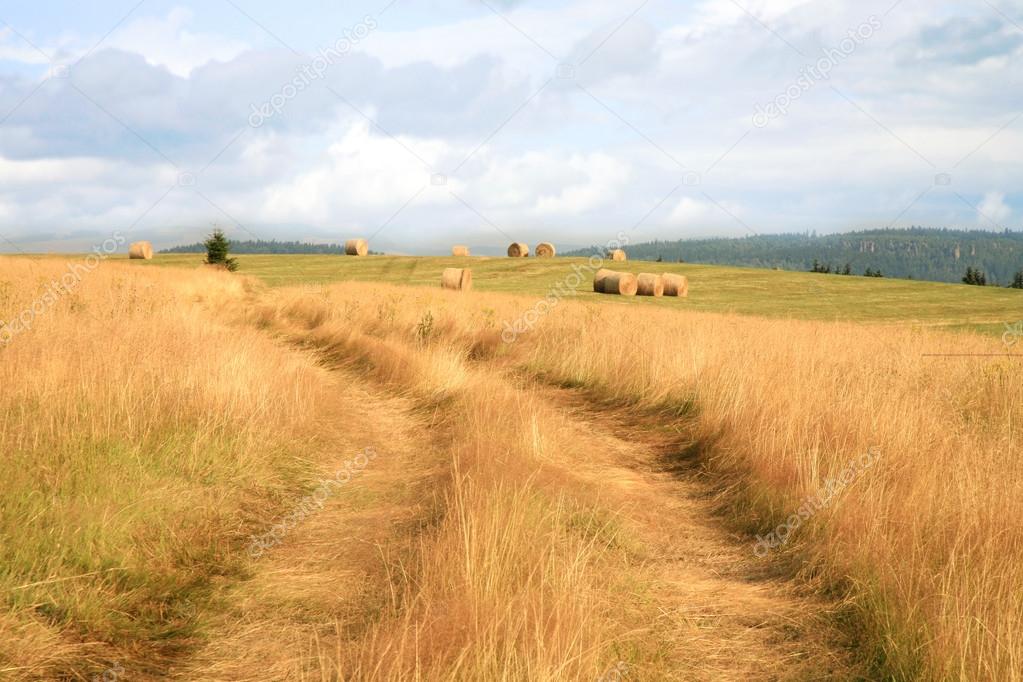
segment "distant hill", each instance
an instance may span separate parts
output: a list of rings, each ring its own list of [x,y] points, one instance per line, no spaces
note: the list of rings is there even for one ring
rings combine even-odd
[[[295,241],[255,240],[237,241],[231,240],[230,245],[230,250],[234,254],[344,254],[344,244],[317,244]],[[195,243],[162,250],[161,253],[205,253],[206,249],[202,243]]]
[[[849,264],[853,274],[863,274],[866,269],[879,270],[887,277],[905,278],[959,283],[968,267],[978,268],[986,273],[988,283],[1005,286],[1012,282],[1014,274],[1023,268],[1023,232],[1006,231],[1002,232],[973,231],[914,227],[907,229],[886,229],[825,235],[807,234],[787,234],[724,238],[647,242],[624,247],[630,259],[676,261],[682,259],[686,262],[809,271],[815,260],[835,271]],[[599,246],[565,253],[564,255],[590,255]]]

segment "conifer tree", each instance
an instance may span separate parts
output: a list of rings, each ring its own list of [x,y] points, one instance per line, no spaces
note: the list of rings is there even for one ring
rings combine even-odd
[[[220,265],[233,272],[237,270],[238,266],[236,259],[228,257],[230,247],[230,243],[221,229],[215,228],[213,232],[204,243],[207,250],[207,256],[206,263],[210,265]]]

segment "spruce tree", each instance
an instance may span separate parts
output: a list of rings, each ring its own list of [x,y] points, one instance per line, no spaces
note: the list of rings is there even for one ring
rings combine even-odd
[[[236,259],[228,257],[230,245],[230,243],[221,229],[215,228],[213,232],[204,243],[207,250],[207,256],[206,263],[209,265],[218,265],[223,267],[232,272],[237,270],[238,266]]]
[[[1016,272],[1014,278],[1012,282],[1008,288],[1023,289],[1023,270],[1021,270]]]
[[[978,269],[972,267],[968,267],[966,273],[962,279],[962,283],[969,285],[986,286],[986,276],[984,272]]]

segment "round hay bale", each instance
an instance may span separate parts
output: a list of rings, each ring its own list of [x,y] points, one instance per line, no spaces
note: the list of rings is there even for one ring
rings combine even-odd
[[[637,295],[658,297],[663,296],[665,287],[664,277],[660,274],[640,273],[637,278]]]
[[[528,257],[529,253],[529,246],[524,243],[513,243],[508,248],[507,253],[509,257],[517,258],[520,257]]]
[[[664,295],[676,297],[688,297],[688,279],[686,276],[668,273],[663,275],[664,281]]]
[[[345,246],[345,251],[346,255],[355,256],[366,256],[368,253],[368,242],[364,239],[351,239],[346,241]]]
[[[538,258],[550,258],[556,256],[556,250],[553,244],[546,242],[541,242],[536,246],[535,255]]]
[[[626,253],[621,249],[617,249],[611,252],[611,261],[626,261],[627,259]]]
[[[603,287],[605,278],[615,272],[609,269],[601,268],[594,274],[593,289],[595,293],[604,293]]]
[[[613,272],[603,280],[603,293],[608,294],[616,294],[624,296],[634,296],[637,294],[638,284],[637,278],[634,274],[625,272]]]
[[[460,291],[466,291],[471,290],[472,284],[472,276],[471,269],[451,268],[447,268],[442,272],[441,284],[443,288]]]
[[[468,247],[463,245],[456,245],[452,247],[452,256],[457,257],[467,257],[470,255],[470,251]]]
[[[139,241],[131,244],[129,250],[129,259],[140,259],[149,260],[153,258],[153,247],[149,241]]]

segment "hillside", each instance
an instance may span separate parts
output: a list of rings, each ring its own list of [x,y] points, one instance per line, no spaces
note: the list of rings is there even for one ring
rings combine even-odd
[[[649,242],[630,245],[625,249],[631,259],[653,261],[661,258],[665,261],[677,262],[680,258],[687,262],[805,271],[810,270],[814,261],[840,269],[849,263],[853,274],[863,274],[866,269],[879,270],[887,277],[959,283],[967,267],[981,268],[988,276],[988,283],[1007,286],[1015,273],[1023,268],[1023,232],[996,232],[919,228],[875,230],[826,235],[806,234],[763,235],[732,239],[723,238]],[[564,255],[590,255],[597,247],[570,252]]]
[[[1001,339],[915,328],[920,305],[963,325],[971,301],[986,301],[991,318],[1018,316],[1021,291],[695,265],[682,266],[694,279],[691,298],[651,303],[582,291],[543,313],[535,289],[555,287],[582,259],[470,259],[484,286],[496,288],[457,294],[435,286],[440,267],[452,259],[249,256],[240,261],[314,284],[271,287],[255,278],[207,268],[155,267],[139,261],[105,261],[80,281],[54,286],[75,263],[54,258],[1,258],[0,319],[12,321],[0,345],[0,445],[10,466],[0,489],[0,678],[18,680],[1023,680],[1023,367]],[[716,281],[762,307],[784,289],[791,311],[787,318],[697,311]],[[883,326],[790,318],[830,295],[845,311],[880,310],[910,323]],[[501,333],[507,320],[532,320],[529,330],[510,340]],[[198,256],[159,256],[152,265],[197,263]],[[742,291],[749,274],[767,284]]]
[[[1000,335],[1021,317],[1022,290],[918,281],[856,277],[684,263],[629,261],[615,264],[614,268],[632,272],[672,272],[687,275],[693,284],[688,299],[658,299],[642,297],[630,300],[629,305],[695,311],[739,313],[770,317],[910,324],[931,327],[967,328]],[[404,285],[436,287],[444,267],[471,267],[476,291],[501,292],[545,298],[553,294],[560,299],[570,290],[572,299],[617,306],[623,301],[592,293],[592,267],[586,258],[535,259],[380,256],[361,258],[326,255],[241,255],[238,259],[241,274],[252,275],[275,287],[302,284],[326,285],[338,281],[384,282]],[[195,255],[162,255],[141,267],[199,267],[203,257]]]

